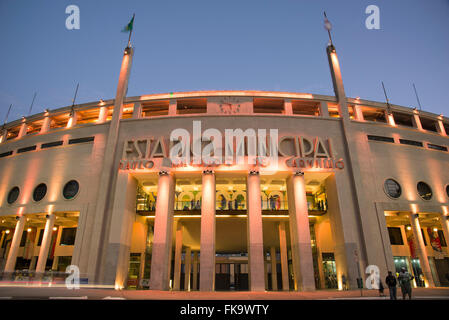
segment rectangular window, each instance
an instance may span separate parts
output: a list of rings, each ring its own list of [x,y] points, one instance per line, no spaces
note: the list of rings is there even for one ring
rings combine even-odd
[[[385,110],[380,108],[370,107],[365,106],[361,106],[359,107],[363,115],[364,120],[367,121],[377,122],[386,123],[387,121],[385,114]]]
[[[54,142],[44,143],[41,145],[41,149],[49,148],[53,147],[60,146],[63,144],[63,141],[56,141]]]
[[[438,230],[438,236],[440,240],[440,243],[442,247],[447,247],[447,243],[445,238],[444,235],[443,230]]]
[[[167,116],[169,112],[169,100],[161,100],[157,101],[149,101],[144,103],[143,102],[141,107],[142,109],[142,117],[152,117],[163,116]]]
[[[402,236],[401,229],[398,227],[388,227],[388,231],[391,245],[402,245],[404,244]]]
[[[378,141],[385,142],[394,143],[394,139],[390,137],[378,136],[372,135],[368,135],[368,140],[374,141]]]
[[[436,121],[436,120],[420,117],[421,125],[423,129],[429,131],[433,132],[437,132]]]
[[[38,242],[37,241],[37,246],[41,246],[43,238],[44,230],[45,229],[41,229],[39,233]]]
[[[96,137],[83,137],[85,138],[70,139],[68,143],[70,146],[70,144],[74,144],[90,142],[94,141],[94,138]]]
[[[71,246],[69,245],[74,245],[75,241],[76,233],[76,227],[72,228],[63,228],[61,236],[60,245],[66,245]]]
[[[20,247],[24,247],[26,243],[27,235],[28,232],[27,231],[23,231],[20,243]]]
[[[399,140],[401,144],[410,145],[414,146],[423,147],[423,143],[418,141],[409,140],[405,139],[399,139]]]
[[[205,98],[194,98],[190,99],[183,99],[177,100],[177,114],[196,114],[207,113],[207,99]]]
[[[412,121],[413,115],[409,114],[402,113],[396,112],[392,112],[394,119],[395,123],[398,125],[409,127],[414,127],[413,120]]]
[[[433,144],[427,143],[427,147],[430,149],[441,151],[448,151],[448,148],[447,147]]]
[[[268,114],[284,114],[284,100],[282,99],[274,99],[258,98],[254,98],[253,103],[253,112],[255,113]]]
[[[291,100],[292,106],[292,113],[296,115],[318,116],[320,115],[321,104],[319,102],[313,101]]]
[[[13,151],[7,151],[9,152],[5,152],[0,154],[0,158],[12,155],[13,153]]]
[[[17,150],[17,153],[22,153],[36,150],[36,145],[32,146],[21,148]]]

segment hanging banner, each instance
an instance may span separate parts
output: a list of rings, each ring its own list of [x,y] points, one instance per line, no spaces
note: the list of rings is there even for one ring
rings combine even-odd
[[[433,231],[433,229],[429,227],[427,229],[428,236],[429,234],[430,244],[433,250],[435,259],[444,259],[443,251],[441,246],[441,242],[437,232]]]
[[[412,230],[407,230],[406,228],[406,232],[407,242],[409,246],[410,250],[411,258],[417,258],[416,253],[416,246],[413,233]]]

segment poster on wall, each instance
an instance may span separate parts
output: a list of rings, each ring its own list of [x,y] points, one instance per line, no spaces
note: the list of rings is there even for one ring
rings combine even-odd
[[[408,230],[407,228],[406,233],[407,240],[408,246],[409,244],[411,258],[417,258],[416,253],[416,248],[415,244],[414,237],[412,230]]]
[[[428,236],[429,234],[430,243],[431,247],[432,247],[435,259],[444,259],[444,257],[440,239],[437,232],[432,229],[433,228],[428,227],[427,230]]]

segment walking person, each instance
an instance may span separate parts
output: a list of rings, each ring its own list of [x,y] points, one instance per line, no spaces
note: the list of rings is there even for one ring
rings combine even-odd
[[[385,280],[386,283],[389,289],[390,297],[391,300],[397,300],[397,282],[396,278],[392,273],[391,271],[388,271],[388,275]]]
[[[406,267],[402,267],[398,277],[399,285],[400,285],[404,301],[407,294],[409,298],[410,301],[412,293],[411,281],[415,278],[407,272],[405,268]]]

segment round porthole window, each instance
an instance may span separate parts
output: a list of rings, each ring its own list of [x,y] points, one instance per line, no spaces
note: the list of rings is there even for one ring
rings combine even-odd
[[[37,202],[38,201],[42,200],[45,196],[47,191],[47,186],[45,185],[47,184],[41,183],[34,189],[33,196],[33,200]]]
[[[17,200],[20,193],[20,189],[16,186],[9,191],[7,199],[8,204],[12,204],[13,203]]]
[[[432,191],[430,187],[427,183],[420,181],[422,182],[418,182],[417,187],[417,189],[418,193],[422,199],[426,200],[430,200],[432,197]]]
[[[69,200],[74,198],[77,194],[79,190],[79,184],[76,180],[72,180],[68,182],[67,182],[64,187],[63,190],[63,194],[64,198]]]
[[[395,199],[400,197],[402,192],[401,187],[398,182],[392,179],[386,179],[384,185],[384,190],[387,195],[392,198],[396,198]]]

